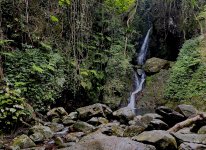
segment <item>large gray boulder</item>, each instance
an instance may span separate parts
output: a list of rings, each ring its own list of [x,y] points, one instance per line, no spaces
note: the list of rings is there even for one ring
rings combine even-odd
[[[136,136],[143,132],[145,129],[144,127],[135,125],[130,125],[132,126],[127,126],[125,130],[124,129],[124,133],[123,136],[126,137],[131,137]]]
[[[162,69],[168,68],[170,65],[169,61],[162,59],[153,57],[153,58],[148,59],[145,64],[144,67],[145,71],[148,73],[157,73]]]
[[[76,110],[78,113],[78,118],[82,120],[87,120],[93,117],[108,117],[106,116],[112,114],[112,110],[107,106],[103,104],[98,103],[96,104],[91,105],[84,107],[79,108]]]
[[[111,136],[111,135],[118,136],[123,136],[124,130],[120,125],[118,122],[116,123],[109,123],[104,125],[100,125],[99,127],[99,131],[104,134]]]
[[[134,136],[132,139],[139,142],[145,143],[149,143],[153,145],[155,145],[158,150],[176,150],[177,148],[177,144],[175,138],[166,131],[158,130],[155,130],[151,131],[146,131],[142,133],[137,136]]]
[[[177,139],[178,143],[188,142],[190,143],[205,144],[206,144],[206,134],[187,134],[173,133],[173,136]]]
[[[189,143],[183,143],[179,146],[178,150],[206,150],[206,145],[201,144]]]
[[[55,108],[51,109],[48,113],[47,111],[47,116],[50,118],[61,118],[63,116],[68,115],[68,114],[63,107],[57,107],[59,108]]]
[[[197,112],[198,112],[194,106],[190,105],[182,104],[183,105],[178,105],[175,110],[183,115],[188,118],[189,117],[197,114]]]
[[[113,116],[117,118],[121,123],[128,123],[131,119],[132,121],[135,116],[135,114],[132,109],[128,107],[123,107],[125,108],[121,108],[118,110],[113,112]]]
[[[73,125],[73,129],[76,131],[80,132],[89,133],[93,132],[96,128],[92,125],[82,121],[78,121]]]
[[[172,126],[186,119],[187,118],[183,115],[167,107],[163,106],[159,107],[155,110],[157,114],[161,115],[163,118],[162,120],[170,126]]]
[[[44,137],[44,139],[49,139],[53,137],[54,135],[54,133],[49,127],[41,125],[36,125],[31,128],[30,129],[30,133],[33,134],[38,132],[39,133],[43,135]]]
[[[93,133],[85,137],[78,143],[73,146],[66,148],[60,150],[155,150],[157,149],[153,146],[140,143],[132,140],[128,138],[124,138],[112,136],[107,136],[100,133]]]
[[[18,147],[22,149],[34,147],[37,145],[26,135],[22,135],[17,137],[13,140],[12,145],[12,147]]]
[[[206,134],[206,126],[202,126],[198,131],[198,134]]]

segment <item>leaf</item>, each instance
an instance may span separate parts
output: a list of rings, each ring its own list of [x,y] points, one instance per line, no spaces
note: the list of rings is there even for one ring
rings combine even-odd
[[[33,64],[32,69],[37,72],[39,73],[43,73],[44,70],[40,67],[35,65],[36,64]]]
[[[51,21],[55,22],[59,22],[59,19],[55,16],[51,15],[51,17],[50,15]]]
[[[15,111],[16,113],[16,109],[12,108],[10,108],[10,112],[14,113]]]

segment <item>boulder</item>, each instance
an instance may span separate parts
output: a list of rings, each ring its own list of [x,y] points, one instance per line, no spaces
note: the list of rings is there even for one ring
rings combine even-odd
[[[178,150],[205,150],[206,149],[206,145],[201,144],[189,143],[183,143],[179,146]]]
[[[82,132],[73,132],[75,133],[70,133],[65,136],[66,141],[69,142],[78,142],[80,139],[82,137],[86,134]]]
[[[65,144],[62,138],[60,137],[56,137],[54,141],[55,142],[55,146],[56,145],[61,148],[61,147],[65,147],[65,145],[63,144]]]
[[[144,127],[135,125],[133,125],[126,127],[126,129],[124,131],[123,136],[126,137],[131,137],[136,136],[143,132],[145,129]]]
[[[74,130],[79,132],[90,133],[96,129],[93,125],[87,123],[82,121],[77,121],[73,126],[73,128]]]
[[[191,129],[191,127],[187,127],[182,129],[181,128],[178,132],[177,130],[177,133],[186,134],[192,134]]]
[[[43,134],[39,132],[36,132],[31,135],[30,136],[31,141],[32,139],[35,143],[38,142],[42,142],[44,139],[44,135]]]
[[[147,128],[145,129],[148,130],[167,130],[169,128],[167,124],[161,120],[157,119],[153,119],[149,124]]]
[[[104,125],[100,125],[99,127],[99,131],[104,134],[111,136],[112,135],[119,136],[123,136],[124,129],[122,128],[118,122],[114,123],[109,123]]]
[[[62,130],[63,128],[64,130],[64,125],[63,124],[55,123],[46,123],[45,125],[49,127],[50,127],[50,128],[53,132],[57,132]]]
[[[113,116],[117,118],[121,123],[128,123],[131,119],[132,121],[135,116],[135,114],[132,109],[128,107],[123,107],[125,108],[121,108],[118,110],[113,112]]]
[[[101,124],[106,124],[110,122],[105,118],[101,117],[93,117],[87,122],[93,125],[97,126]]]
[[[206,126],[201,127],[198,131],[198,134],[206,134]]]
[[[40,147],[36,147],[23,149],[21,150],[46,150],[46,147],[44,146],[38,146]]]
[[[46,126],[40,125],[36,125],[31,128],[30,129],[30,133],[33,133],[31,134],[36,133],[38,132],[44,136],[44,139],[49,139],[53,137],[54,135],[54,134],[50,128]]]
[[[139,142],[145,143],[149,143],[153,145],[155,145],[158,150],[173,150],[177,149],[177,144],[175,138],[166,131],[156,130],[152,130],[154,131],[146,131],[142,133],[137,136],[134,136],[132,139]]]
[[[197,111],[195,107],[191,105],[181,104],[183,105],[178,105],[175,110],[183,115],[188,118],[189,117],[197,114]]]
[[[12,145],[14,147],[20,147],[22,149],[34,147],[37,145],[26,135],[22,135],[17,137],[13,140]]]
[[[173,136],[177,139],[178,143],[188,142],[190,143],[205,144],[206,144],[206,134],[187,134],[173,133]]]
[[[69,117],[73,120],[77,120],[78,118],[78,113],[76,112],[72,112],[67,116]]]
[[[147,59],[146,64],[145,62],[144,68],[145,72],[150,73],[157,73],[162,69],[164,69],[169,68],[170,64],[169,61],[163,59],[152,57],[154,58]]]
[[[107,136],[100,133],[93,133],[81,139],[79,143],[77,143],[73,146],[66,148],[60,150],[155,150],[157,149],[153,146],[140,143],[132,140],[128,138],[124,138],[112,136]]]
[[[186,119],[185,116],[167,107],[163,106],[160,106],[162,107],[158,107],[156,110],[156,113],[162,116],[163,118],[162,120],[170,126],[172,126]]]
[[[91,105],[84,107],[79,108],[76,110],[78,113],[78,115],[79,119],[83,120],[87,120],[93,117],[106,117],[111,114],[112,114],[112,110],[107,106],[103,104],[98,103],[96,104]]]
[[[63,107],[57,107],[59,108],[54,108],[48,112],[47,111],[47,116],[50,118],[61,118],[63,116],[68,115],[68,114]]]
[[[70,116],[63,116],[62,119],[62,123],[65,125],[71,125],[75,123],[75,122],[77,122],[72,119],[71,118]]]

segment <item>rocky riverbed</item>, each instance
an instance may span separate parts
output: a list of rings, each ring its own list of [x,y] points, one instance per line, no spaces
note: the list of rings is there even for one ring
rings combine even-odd
[[[150,113],[142,115],[134,115],[131,109],[125,107],[113,112],[108,106],[101,104],[95,104],[77,109],[75,112],[67,112],[62,108],[54,108],[47,113],[47,121],[35,125],[30,128],[19,133],[16,137],[9,141],[4,138],[0,141],[0,149],[8,149],[17,150],[19,149],[34,150],[58,149],[63,150],[202,150],[206,149],[206,124],[205,113],[200,112],[190,105],[178,105],[176,109],[173,110],[163,106],[157,108],[154,113]]]

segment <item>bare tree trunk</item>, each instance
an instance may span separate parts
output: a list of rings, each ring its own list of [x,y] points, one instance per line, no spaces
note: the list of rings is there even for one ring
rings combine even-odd
[[[206,120],[206,116],[203,114],[197,114],[199,115],[194,116],[196,117],[190,118],[182,122],[178,123],[167,131],[171,132],[176,132],[185,127],[188,127],[195,123],[195,122],[203,120]]]

